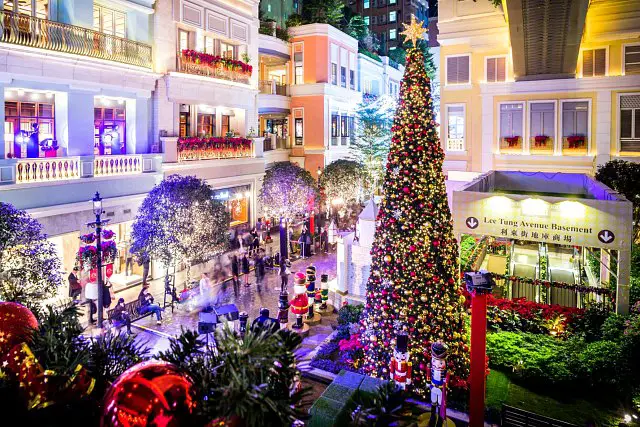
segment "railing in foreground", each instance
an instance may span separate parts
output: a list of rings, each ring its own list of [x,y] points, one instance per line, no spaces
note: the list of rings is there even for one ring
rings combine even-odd
[[[152,50],[151,46],[131,40],[110,35],[85,28],[7,11],[0,11],[0,42],[8,43],[103,59],[148,68],[152,68]]]

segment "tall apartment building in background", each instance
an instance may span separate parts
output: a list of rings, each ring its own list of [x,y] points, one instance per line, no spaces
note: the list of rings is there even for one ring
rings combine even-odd
[[[427,22],[429,17],[429,6],[427,0],[346,0],[348,5],[353,11],[358,13],[363,16],[365,22],[373,33],[377,36],[380,42],[380,53],[387,56],[390,50],[402,45],[400,32],[404,30],[402,24],[411,22],[411,14],[415,15],[417,19]]]
[[[262,0],[260,3],[260,8],[261,16],[266,19],[273,19],[279,27],[284,27],[288,17],[294,14],[301,14],[302,0]]]

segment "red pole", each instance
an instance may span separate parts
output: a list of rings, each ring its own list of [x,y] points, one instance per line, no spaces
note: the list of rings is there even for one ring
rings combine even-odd
[[[485,381],[486,338],[487,322],[486,318],[487,302],[487,294],[478,292],[472,294],[471,319],[471,349],[470,402],[469,427],[484,427],[485,394]]]

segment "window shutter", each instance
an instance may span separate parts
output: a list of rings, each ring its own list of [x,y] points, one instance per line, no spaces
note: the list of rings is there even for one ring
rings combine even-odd
[[[464,56],[462,57],[458,57],[458,83],[469,83],[469,56]]]
[[[594,52],[594,76],[605,76],[606,66],[606,49],[595,49]]]
[[[458,57],[449,57],[451,58],[447,58],[447,83],[449,84],[453,84],[457,83]]]
[[[501,58],[497,58],[497,62],[496,69],[497,67],[496,76],[496,81],[501,82],[507,81],[506,80],[506,58],[504,57],[499,57]]]
[[[593,50],[587,50],[583,51],[583,71],[582,73],[583,77],[592,77],[593,75]]]
[[[629,110],[621,110],[620,115],[620,138],[632,138],[632,122],[633,110],[627,109]]]
[[[497,80],[496,66],[497,58],[488,58],[487,61],[487,82],[496,82]]]
[[[625,46],[625,56],[624,60],[625,64],[624,71],[625,69],[625,74],[640,74],[640,45],[635,46]]]

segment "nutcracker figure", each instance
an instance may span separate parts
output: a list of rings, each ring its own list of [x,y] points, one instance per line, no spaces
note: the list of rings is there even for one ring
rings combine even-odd
[[[404,332],[399,332],[396,336],[396,347],[394,350],[394,354],[390,362],[390,378],[397,383],[401,389],[406,390],[406,387],[411,385],[411,381],[412,365],[409,361],[408,342],[408,335]]]
[[[296,315],[296,323],[292,327],[296,329],[301,329],[303,326],[302,316],[308,311],[309,305],[309,301],[307,293],[305,273],[299,272],[295,274],[294,281],[294,298],[290,302],[291,309],[292,313]]]
[[[314,302],[316,294],[315,284],[316,276],[316,267],[311,263],[306,270],[306,279],[307,281],[306,286],[307,296],[310,301],[308,311],[307,318],[310,320],[314,318]]]
[[[326,310],[327,308],[327,303],[329,294],[328,279],[328,275],[326,274],[322,274],[321,277],[321,281],[320,285],[321,289],[320,294],[321,292],[321,298],[322,302],[320,306],[321,310]]]
[[[431,398],[431,415],[429,425],[431,427],[441,427],[446,419],[446,390],[450,375],[447,369],[447,355],[448,347],[439,340],[431,345],[431,365],[426,374],[426,379],[430,382]]]
[[[280,292],[278,306],[279,310],[278,315],[278,319],[281,328],[285,328],[288,322],[288,313],[289,309],[288,292],[285,290]]]

